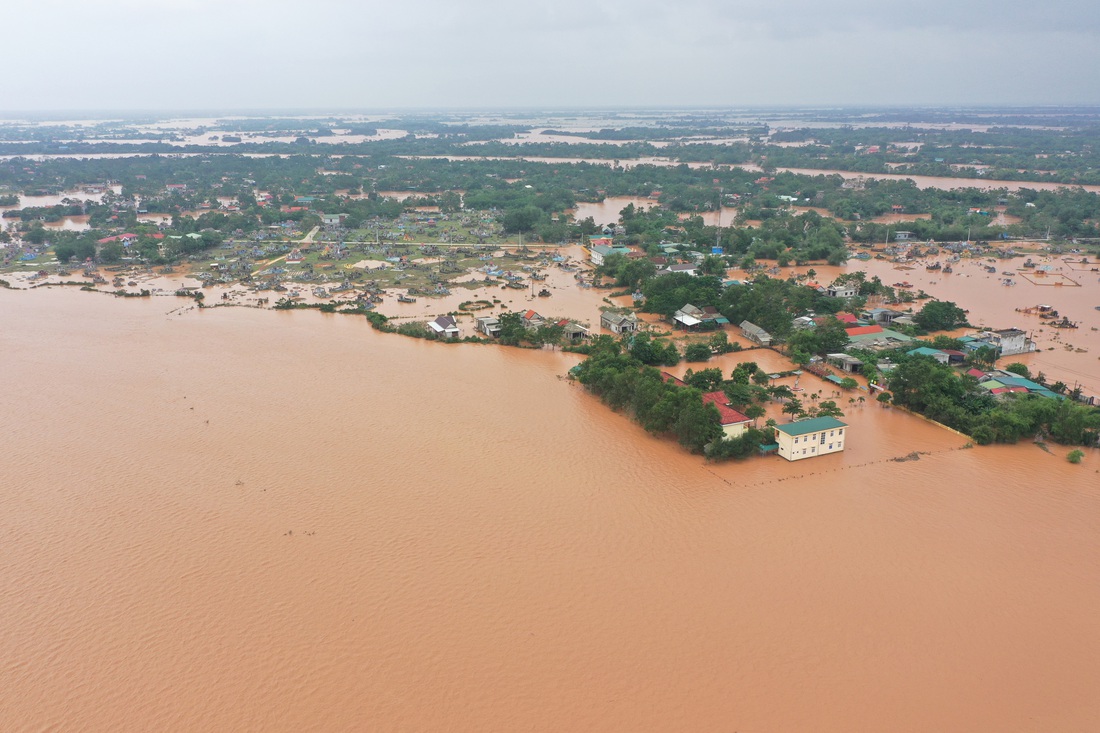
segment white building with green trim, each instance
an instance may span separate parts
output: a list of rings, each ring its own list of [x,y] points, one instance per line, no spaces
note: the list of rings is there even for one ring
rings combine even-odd
[[[844,450],[845,440],[846,424],[833,417],[818,417],[786,424],[779,425],[775,427],[779,455],[790,461],[801,460]]]

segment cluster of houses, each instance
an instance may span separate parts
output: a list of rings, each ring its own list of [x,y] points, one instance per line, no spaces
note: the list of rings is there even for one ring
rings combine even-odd
[[[960,366],[965,363],[970,353],[984,346],[995,348],[998,357],[1017,355],[1035,350],[1035,344],[1027,336],[1026,332],[1013,328],[1000,330],[983,331],[971,336],[964,336],[958,339],[962,344],[962,349],[939,349],[921,345],[906,352],[909,356],[928,356],[945,365]],[[862,371],[863,361],[846,353],[831,353],[826,355],[825,361],[843,372],[856,373]],[[1050,392],[1033,382],[1025,384],[1021,382],[1011,384],[1015,387],[1028,387],[1023,390],[1017,389],[1011,391]],[[849,345],[871,350],[880,349],[862,345],[860,334],[852,335],[853,329],[848,329],[850,338]],[[992,375],[995,380],[997,374],[1006,375],[997,371],[986,373],[971,369],[969,374],[981,378]],[[879,371],[887,372],[896,365],[888,362],[880,362],[876,365]],[[1008,374],[1007,378],[1011,381],[1018,375]],[[993,384],[989,388],[995,389],[1005,385]],[[906,341],[912,340],[904,337]]]
[[[983,371],[976,369],[971,369],[966,372],[977,379],[981,388],[996,396],[1013,393],[1035,394],[1046,397],[1065,399],[1062,395],[1057,394],[1046,387],[1032,380],[1008,371],[996,369],[988,371]]]
[[[761,447],[764,453],[775,452],[790,462],[843,451],[845,446],[845,431],[847,424],[831,416],[823,416],[774,426],[776,445]],[[725,393],[720,390],[702,394],[703,403],[714,405],[718,412],[720,425],[726,438],[738,438],[750,427],[751,419],[731,406]],[[680,386],[686,386],[683,381],[667,372],[662,372],[662,379]]]
[[[555,320],[547,319],[535,311],[530,309],[520,313],[521,323],[526,330],[533,331],[543,326],[551,325],[562,328],[562,339],[568,343],[578,343],[589,337],[589,329],[572,319],[561,319]],[[444,338],[459,338],[461,334],[456,318],[451,315],[444,315],[426,323],[429,331]],[[489,338],[499,338],[501,333],[500,320],[495,316],[490,315],[477,318],[475,324],[476,332]]]
[[[662,244],[660,248],[662,255],[648,259],[658,266],[654,276],[659,276],[678,273],[694,276],[698,275],[698,268],[705,255],[697,251],[684,249],[685,245],[673,244]],[[614,254],[620,254],[632,259],[642,259],[647,257],[645,253],[633,248],[614,244],[612,237],[602,237],[591,237],[587,248],[590,262],[596,266],[604,265],[607,257]]]

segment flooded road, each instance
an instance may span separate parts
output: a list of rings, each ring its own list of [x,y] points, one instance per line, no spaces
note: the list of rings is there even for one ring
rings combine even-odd
[[[0,483],[0,618],[0,730],[622,730],[1008,731],[1096,729],[1100,724],[1100,534],[1100,452],[1090,451],[1080,467],[1031,446],[962,449],[965,439],[895,410],[852,408],[850,450],[797,465],[770,458],[713,466],[645,433],[560,377],[577,358],[553,352],[431,343],[376,333],[359,317],[235,308],[180,310],[179,298],[124,299],[57,289],[0,293],[0,367],[5,375],[5,480]],[[915,450],[926,451],[919,461],[890,461]]]

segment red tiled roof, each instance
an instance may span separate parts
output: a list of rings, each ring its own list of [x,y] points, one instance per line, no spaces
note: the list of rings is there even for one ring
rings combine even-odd
[[[982,371],[975,368],[970,368],[966,373],[971,376],[978,378],[984,377],[985,373]]]
[[[847,334],[851,337],[852,336],[864,335],[877,333],[881,333],[884,329],[878,325],[870,325],[868,326],[860,326],[846,329]]]
[[[686,386],[685,382],[671,374],[666,371],[661,371],[662,380],[665,382],[671,382],[678,386]]]
[[[749,422],[750,418],[727,405],[728,398],[724,392],[718,391],[705,394],[702,397],[704,404],[709,403],[715,405],[718,410],[720,417],[720,424],[723,426],[740,423]]]
[[[839,313],[835,315],[837,319],[845,323],[856,323],[858,319],[857,319],[855,315],[848,313]]]

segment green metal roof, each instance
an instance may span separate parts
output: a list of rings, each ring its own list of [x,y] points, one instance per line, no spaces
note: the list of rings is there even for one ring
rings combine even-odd
[[[847,427],[847,425],[836,418],[826,416],[796,422],[788,424],[776,425],[775,429],[788,435],[794,436],[798,436],[830,429]]]

